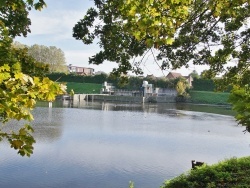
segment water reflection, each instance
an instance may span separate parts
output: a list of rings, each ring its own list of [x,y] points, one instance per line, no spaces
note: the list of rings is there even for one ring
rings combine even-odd
[[[0,143],[1,148],[0,167],[0,187],[7,187],[83,187],[94,188],[98,187],[111,188],[127,188],[130,180],[134,181],[136,187],[151,188],[160,186],[164,180],[178,175],[191,168],[191,160],[204,161],[211,164],[223,159],[235,156],[245,156],[249,154],[250,135],[242,133],[243,128],[236,126],[233,116],[219,115],[209,113],[181,110],[176,104],[134,104],[104,103],[66,104],[75,108],[63,108],[62,100],[52,105],[56,108],[38,107],[34,110],[35,121],[31,124],[35,127],[37,141],[34,153],[30,158],[23,158],[19,156],[4,143]]]
[[[185,111],[189,111],[202,112],[233,116],[236,114],[232,111],[230,106],[200,105],[191,104],[183,103],[131,103],[133,102],[127,103],[123,103],[101,102],[88,102],[83,100],[81,101],[77,101],[73,102],[68,100],[58,100],[53,103],[53,107],[80,108],[91,109],[95,109],[107,111],[141,111],[150,113],[169,114],[174,116],[175,115],[183,115],[180,113],[176,114],[176,110]],[[48,106],[48,103],[39,103],[39,106]]]
[[[58,109],[52,108],[45,108],[37,107],[33,112],[34,118],[35,120],[30,124],[33,126],[34,130],[34,136],[37,141],[50,142],[57,140],[61,137],[63,130],[63,122],[65,117],[64,114],[64,110],[59,108]]]
[[[7,123],[3,126],[1,130],[5,132],[18,131],[23,125],[28,124],[32,125],[34,131],[33,135],[36,141],[51,142],[56,140],[60,138],[63,131],[63,127],[64,115],[64,109],[58,108],[57,109],[53,108],[45,108],[37,107],[36,109],[32,111],[32,113],[34,117],[34,121],[30,122],[26,121],[11,121]]]

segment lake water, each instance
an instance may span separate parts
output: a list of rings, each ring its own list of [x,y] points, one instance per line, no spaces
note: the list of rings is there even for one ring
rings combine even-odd
[[[93,188],[128,188],[129,181],[133,181],[136,188],[158,188],[165,180],[177,176],[191,168],[191,160],[204,161],[210,165],[226,158],[246,156],[250,154],[250,135],[242,132],[244,128],[237,126],[230,110],[220,107],[166,104],[132,104],[90,103],[75,104],[73,108],[62,108],[72,104],[53,103],[56,108],[38,107],[33,111],[35,119],[32,123],[35,129],[34,136],[36,140],[34,154],[29,158],[20,156],[4,142],[0,143],[0,187],[17,187],[22,188],[27,187],[34,188],[45,187],[52,188],[56,187]],[[221,114],[214,114],[210,112],[215,112]],[[48,106],[47,102],[44,106]]]

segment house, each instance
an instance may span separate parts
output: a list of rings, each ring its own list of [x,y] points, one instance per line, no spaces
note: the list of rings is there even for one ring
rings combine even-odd
[[[149,79],[156,79],[156,78],[152,73],[151,75],[147,75],[146,78]]]
[[[169,73],[166,77],[166,78],[171,79],[175,79],[181,77],[183,77],[180,73],[170,72]]]
[[[183,76],[186,80],[191,88],[192,86],[193,78],[190,74],[189,76]]]
[[[68,67],[68,71],[71,73],[75,73],[79,75],[82,75],[89,76],[94,74],[94,69],[92,68],[80,67],[76,66],[72,66],[72,64],[70,64],[66,67]]]
[[[169,74],[165,77],[168,79],[175,79],[180,77],[185,78],[188,83],[191,88],[192,86],[193,77],[191,75],[187,76],[183,76],[179,73],[173,72],[169,72]]]

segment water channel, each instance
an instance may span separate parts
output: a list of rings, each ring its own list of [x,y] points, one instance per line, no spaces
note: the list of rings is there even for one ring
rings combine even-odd
[[[237,125],[230,110],[224,107],[208,106],[165,104],[129,104],[92,102],[77,104],[64,103],[60,101],[53,104],[53,108],[49,108],[46,102],[33,110],[35,120],[32,124],[35,130],[34,136],[36,141],[34,153],[30,158],[17,155],[15,150],[11,149],[6,142],[0,142],[0,187],[19,188],[29,187],[34,188],[45,187],[50,188],[63,187],[110,188],[127,188],[130,180],[134,182],[136,188],[158,188],[165,180],[177,176],[191,168],[191,160],[203,161],[209,164],[214,164],[221,160],[232,157],[248,156],[250,152],[250,134],[241,132],[245,129]],[[11,128],[17,122],[12,122],[6,127]]]

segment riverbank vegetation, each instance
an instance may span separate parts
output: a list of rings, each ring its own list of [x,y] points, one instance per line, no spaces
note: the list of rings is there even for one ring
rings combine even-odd
[[[189,102],[199,104],[206,104],[223,105],[229,105],[229,103],[228,101],[230,93],[225,92],[221,92],[203,91],[198,91],[190,90],[189,92],[190,98],[188,100]]]
[[[88,83],[103,84],[105,81],[109,83],[112,83],[116,88],[121,89],[135,90],[139,90],[142,86],[143,81],[148,81],[148,83],[153,84],[155,88],[156,87],[165,88],[175,88],[176,85],[180,78],[170,80],[163,77],[159,78],[153,77],[149,77],[129,76],[127,78],[127,82],[121,85],[120,82],[120,78],[114,77],[111,75],[105,74],[101,74],[89,76],[77,75],[78,74],[55,73],[51,73],[46,75],[47,76],[52,80],[62,82],[67,82],[84,83]]]
[[[214,165],[205,165],[196,169],[194,169],[175,178],[167,181],[164,184],[161,188],[199,188],[203,187],[212,188],[223,188],[228,187],[232,188],[245,187],[249,187],[250,183],[250,157],[244,157],[242,158],[234,158],[220,162]]]

